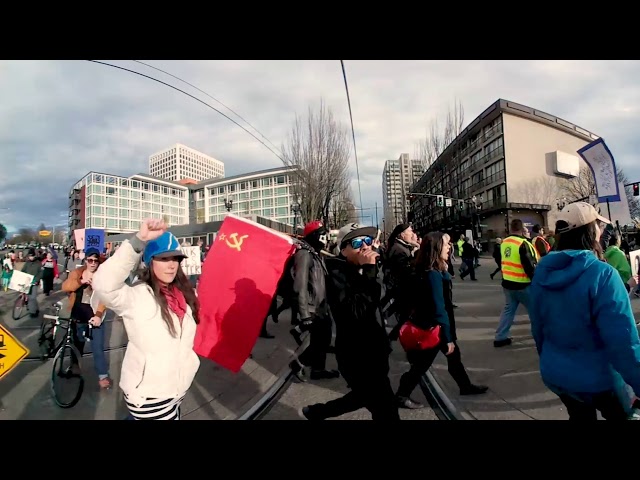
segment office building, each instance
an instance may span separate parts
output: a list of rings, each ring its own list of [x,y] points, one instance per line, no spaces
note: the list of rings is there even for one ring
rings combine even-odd
[[[594,134],[563,119],[535,109],[500,98],[472,121],[429,167],[413,188],[418,193],[443,196],[444,206],[437,206],[437,197],[417,195],[410,200],[415,229],[422,234],[436,229],[448,232],[455,238],[469,229],[485,243],[490,243],[496,237],[505,237],[512,218],[520,218],[529,227],[538,224],[554,227],[551,212],[555,209],[559,194],[558,179],[576,177],[583,163],[576,151],[599,137]]]
[[[126,177],[94,172],[88,173],[72,187],[69,196],[69,225],[71,238],[75,229],[92,228],[104,229],[107,236],[135,232],[139,229],[140,220],[147,218],[164,218],[170,227],[201,224],[222,221],[228,210],[239,216],[262,217],[267,221],[287,225],[293,225],[294,213],[292,209],[294,176],[290,167],[280,167],[222,179],[214,178],[202,182],[184,181],[179,182],[155,178],[144,173]]]
[[[384,224],[385,233],[390,233],[396,225],[407,221],[410,204],[407,197],[412,185],[421,177],[424,172],[423,164],[419,161],[409,159],[409,154],[404,153],[396,160],[386,160],[382,176],[383,198]]]
[[[192,179],[199,181],[219,177],[224,177],[224,163],[212,157],[187,146],[178,143],[161,151],[155,153],[149,157],[149,175],[158,178],[166,180],[177,181],[184,179]]]
[[[293,225],[294,213],[291,206],[294,202],[294,193],[293,188],[294,176],[291,167],[278,167],[270,169],[219,179],[210,179],[195,184],[187,185],[191,193],[190,218],[191,223],[202,223],[222,220],[228,211],[238,215],[257,215],[286,224]]]
[[[164,218],[169,225],[180,225],[188,222],[189,214],[188,208],[189,190],[186,186],[173,182],[156,178],[143,174],[137,174],[130,177],[125,177],[95,172],[89,172],[72,187],[69,196],[69,220],[70,236],[75,229],[90,228],[104,229],[107,235],[116,233],[137,232],[140,220],[150,217],[157,218]]]

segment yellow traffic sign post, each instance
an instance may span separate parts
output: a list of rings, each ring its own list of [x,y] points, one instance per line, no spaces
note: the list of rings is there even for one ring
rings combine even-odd
[[[7,374],[21,361],[29,354],[29,350],[23,345],[2,325],[0,325],[0,380]]]

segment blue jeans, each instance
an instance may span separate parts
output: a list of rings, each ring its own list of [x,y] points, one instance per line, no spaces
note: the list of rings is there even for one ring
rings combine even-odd
[[[91,344],[94,358],[94,368],[100,379],[103,379],[109,377],[108,363],[107,362],[105,352],[105,326],[104,320],[100,327],[93,327],[91,332],[92,336]],[[84,333],[88,331],[88,324],[77,324],[77,336],[79,341],[84,342],[85,341]]]
[[[522,290],[509,290],[502,287],[506,302],[500,318],[498,327],[495,334],[495,340],[500,341],[509,338],[509,334],[515,318],[515,315],[519,305],[522,304],[528,309],[529,303],[529,286]]]

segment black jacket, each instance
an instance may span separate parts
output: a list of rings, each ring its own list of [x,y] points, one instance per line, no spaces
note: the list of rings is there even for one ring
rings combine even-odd
[[[297,310],[301,320],[305,320],[314,316],[324,316],[328,314],[328,307],[326,301],[326,288],[325,279],[327,272],[323,257],[305,242],[300,242],[299,249],[294,255],[292,270],[293,282],[293,288],[292,299],[294,308]]]
[[[327,284],[327,299],[336,328],[336,355],[339,367],[384,368],[388,368],[388,358],[391,348],[387,333],[379,314],[379,307],[382,287],[378,281],[378,269],[376,265],[366,265],[361,268],[348,263],[343,257],[335,257],[325,260],[328,271]]]

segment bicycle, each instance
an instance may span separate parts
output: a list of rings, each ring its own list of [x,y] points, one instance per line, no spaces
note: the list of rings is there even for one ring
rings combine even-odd
[[[81,358],[82,356],[74,344],[73,338],[74,324],[77,325],[77,321],[73,318],[69,318],[65,336],[62,344],[58,349],[55,355],[53,365],[50,383],[51,392],[55,402],[60,408],[70,408],[76,405],[82,396],[85,381],[82,375],[81,364]],[[75,379],[79,379],[77,388],[70,401],[64,401],[61,397],[61,392],[56,388],[58,379]],[[59,314],[55,315],[44,314],[45,319],[53,320],[56,324],[60,321]],[[65,369],[65,358],[69,358],[71,363]],[[91,338],[89,334],[87,338]]]
[[[24,308],[28,305],[29,298],[29,294],[30,290],[33,285],[29,284],[20,284],[18,285],[21,289],[18,296],[18,297],[14,303],[12,314],[13,319],[17,321],[24,315],[22,313]]]
[[[41,361],[54,357],[64,342],[64,336],[57,338],[59,331],[66,331],[69,327],[69,319],[60,319],[60,311],[62,308],[62,302],[56,302],[51,306],[54,311],[52,315],[43,315],[44,319],[40,328],[40,336],[38,340],[38,344],[40,348],[41,356]],[[66,322],[66,325],[62,324]]]

